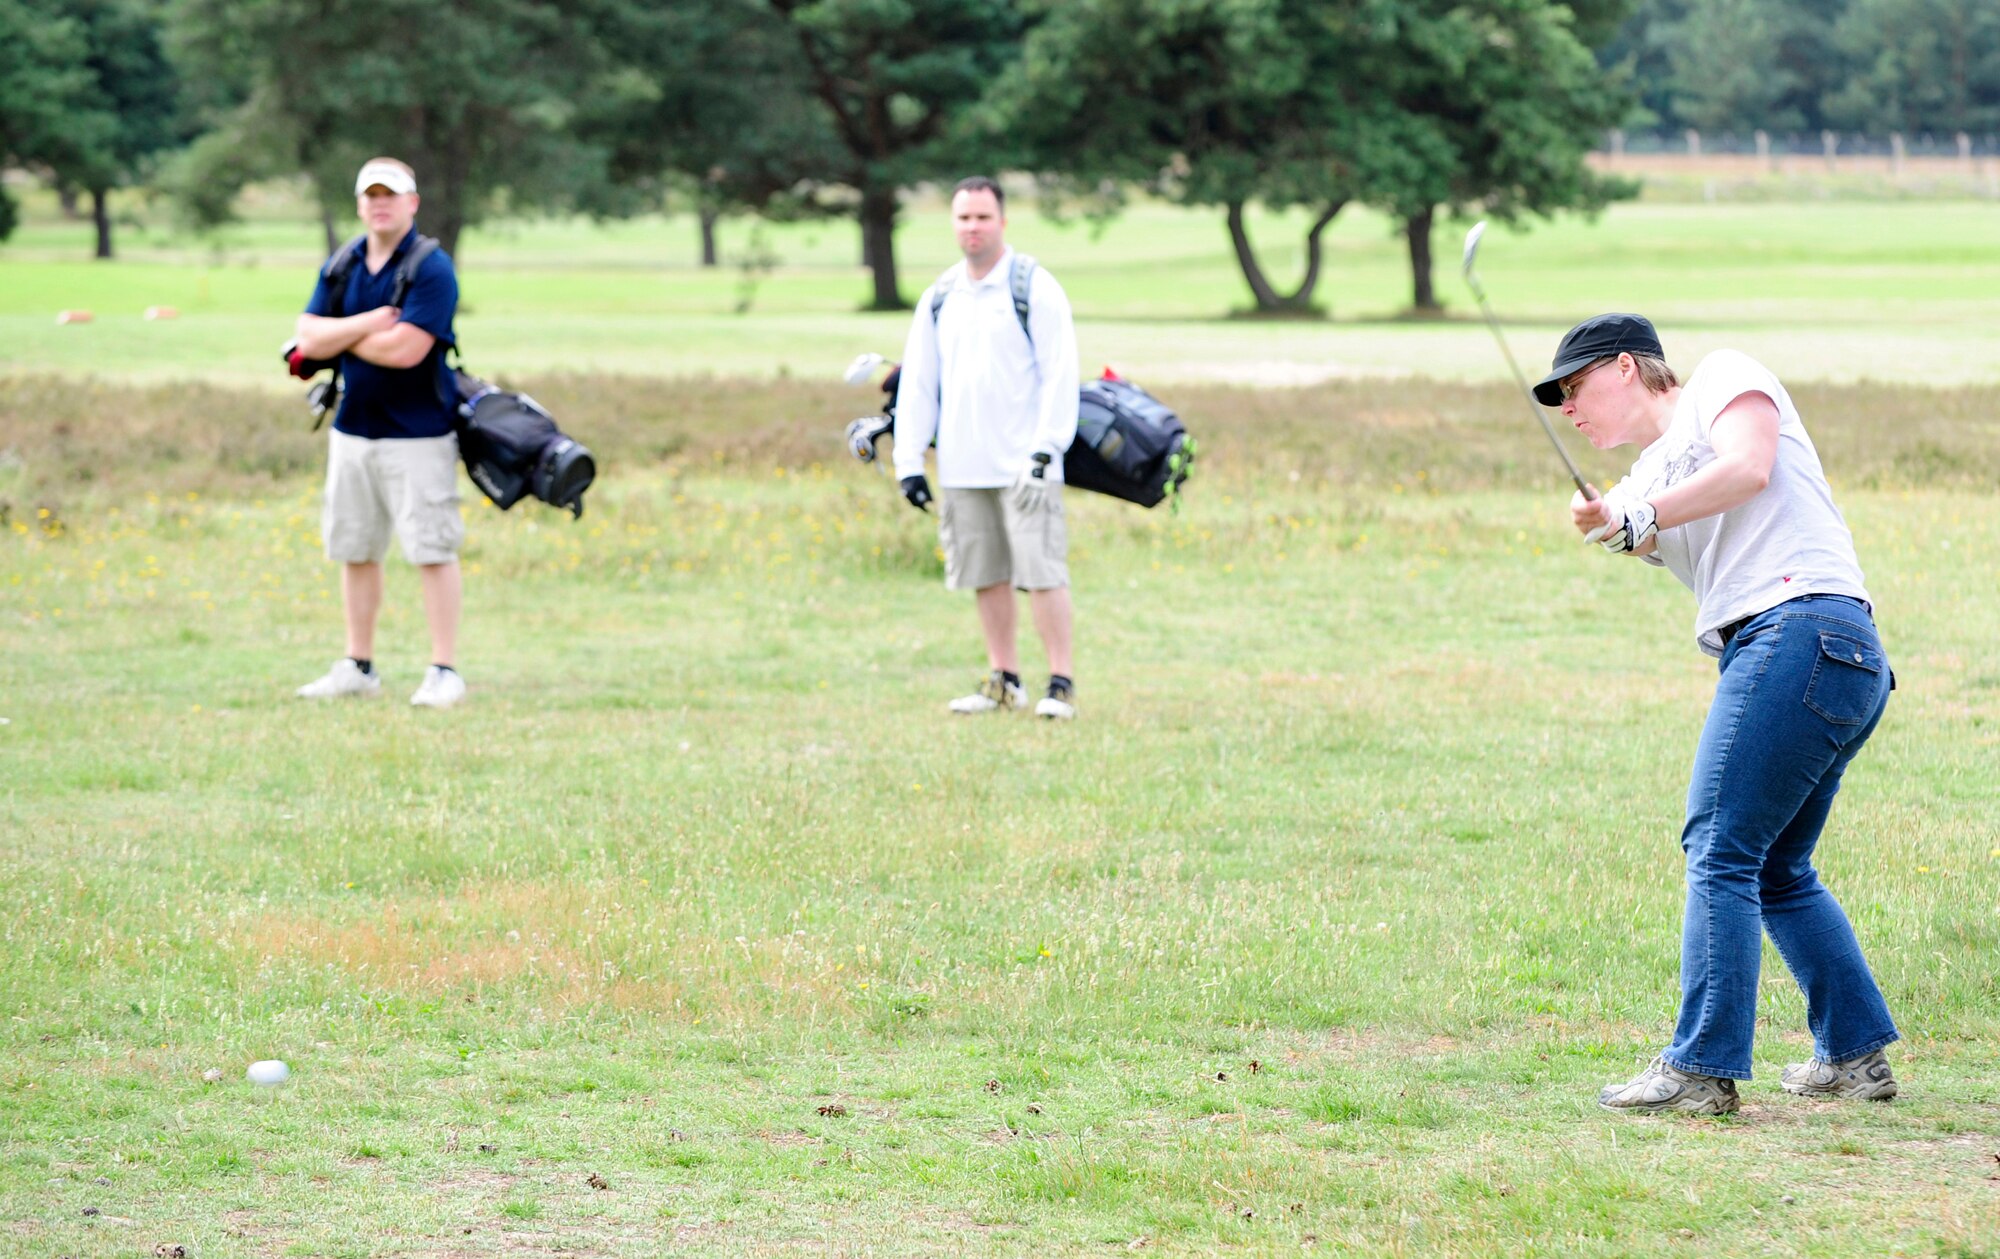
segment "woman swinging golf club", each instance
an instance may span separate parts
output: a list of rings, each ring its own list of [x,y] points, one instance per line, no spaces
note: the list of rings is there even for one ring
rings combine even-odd
[[[1899,1036],[1843,909],[1819,880],[1811,859],[1845,769],[1877,726],[1893,684],[1849,533],[1794,404],[1772,372],[1738,351],[1715,351],[1681,385],[1667,364],[1654,327],[1636,314],[1604,314],[1568,332],[1534,394],[1544,406],[1557,407],[1599,450],[1630,444],[1642,448],[1628,475],[1599,499],[1576,494],[1571,505],[1575,526],[1607,551],[1666,567],[1697,595],[1697,645],[1720,660],[1720,681],[1697,748],[1683,834],[1687,883],[1680,1014],[1672,1042],[1637,1079],[1603,1089],[1599,1104],[1615,1110],[1727,1113],[1739,1107],[1735,1081],[1750,1079],[1762,932],[1767,931],[1806,998],[1815,1056],[1782,1070],[1783,1089],[1809,1097],[1887,1099],[1897,1087],[1882,1049]]]

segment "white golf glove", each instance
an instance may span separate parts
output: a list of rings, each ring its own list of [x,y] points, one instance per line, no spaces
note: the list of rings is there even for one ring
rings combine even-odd
[[[1585,535],[1585,542],[1595,542],[1611,554],[1629,554],[1657,534],[1656,513],[1651,504],[1642,500],[1630,502],[1606,498],[1604,505],[1611,517],[1608,522],[1593,529]]]
[[[1036,452],[1026,469],[1019,475],[1008,493],[1016,510],[1025,515],[1040,512],[1052,503],[1059,492],[1060,480],[1049,477],[1048,472],[1053,457],[1046,452]]]

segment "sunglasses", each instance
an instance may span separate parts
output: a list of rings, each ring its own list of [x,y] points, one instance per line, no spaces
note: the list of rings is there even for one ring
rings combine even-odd
[[[1618,360],[1614,358],[1607,358],[1557,383],[1562,401],[1571,401],[1583,380],[1596,370]]]

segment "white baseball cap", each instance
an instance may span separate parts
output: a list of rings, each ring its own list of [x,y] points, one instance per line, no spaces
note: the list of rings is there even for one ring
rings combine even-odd
[[[356,197],[362,195],[372,186],[380,185],[397,194],[407,194],[416,192],[416,184],[413,174],[402,166],[377,160],[366,163],[358,173],[355,186]]]

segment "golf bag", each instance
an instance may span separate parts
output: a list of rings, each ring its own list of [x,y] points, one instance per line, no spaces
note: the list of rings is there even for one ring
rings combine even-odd
[[[1081,387],[1076,438],[1063,458],[1066,483],[1149,507],[1178,492],[1190,471],[1196,445],[1178,416],[1146,391],[1107,370],[1104,377]]]
[[[528,395],[503,391],[463,372],[457,372],[460,453],[470,477],[495,505],[505,511],[527,495],[581,517],[584,494],[594,480],[596,465],[588,449],[561,433],[550,414]]]
[[[1064,481],[1075,488],[1094,491],[1148,508],[1177,493],[1190,472],[1197,445],[1177,415],[1151,395],[1107,368],[1103,378],[1085,384],[1080,391],[1077,435],[1064,457]],[[886,396],[882,414],[853,420],[846,429],[847,448],[861,463],[875,462],[880,439],[894,434],[899,368],[893,368],[881,385]]]

